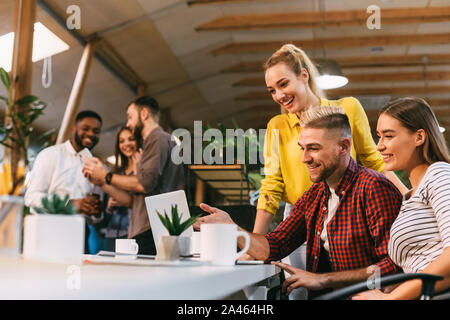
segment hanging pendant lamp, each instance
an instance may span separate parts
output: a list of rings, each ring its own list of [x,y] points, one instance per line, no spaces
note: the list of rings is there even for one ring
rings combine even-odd
[[[338,88],[345,86],[348,82],[348,80],[343,74],[339,66],[335,60],[329,59],[319,59],[317,62],[317,68],[320,75],[315,79],[318,87],[323,90],[326,90]]]

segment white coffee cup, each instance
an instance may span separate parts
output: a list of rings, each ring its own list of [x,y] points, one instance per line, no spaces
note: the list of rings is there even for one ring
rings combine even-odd
[[[116,247],[115,252],[118,253],[123,253],[128,254],[135,255],[138,253],[139,247],[135,239],[116,239],[115,243]],[[115,256],[117,257],[121,257],[120,255]],[[127,257],[125,256],[127,255],[123,256],[122,257]]]
[[[201,247],[200,258],[201,260],[210,261],[213,265],[228,266],[234,265],[237,258],[246,253],[249,248],[250,242],[250,237],[246,232],[238,231],[236,224],[201,224]],[[245,246],[241,251],[237,252],[237,239],[242,236],[246,239]]]
[[[200,254],[201,252],[201,232],[193,232],[191,236],[191,254]]]

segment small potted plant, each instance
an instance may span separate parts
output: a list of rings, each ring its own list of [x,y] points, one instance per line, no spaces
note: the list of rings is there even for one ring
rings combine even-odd
[[[32,208],[39,214],[31,214],[26,216],[24,220],[24,240],[23,253],[24,257],[43,260],[60,261],[79,259],[84,252],[84,244],[85,220],[83,216],[77,214],[74,206],[69,201],[69,197],[67,194],[62,200],[56,193],[51,196],[42,198],[42,207],[38,208]]]
[[[165,228],[166,228],[170,236],[161,236],[158,242],[157,255],[157,260],[174,260],[179,259],[180,256],[186,256],[190,255],[190,237],[181,237],[180,235],[191,226],[192,226],[200,215],[193,216],[187,219],[183,222],[181,222],[181,215],[178,211],[178,206],[176,205],[171,206],[171,217],[170,219],[164,210],[164,216],[156,210],[156,212]]]

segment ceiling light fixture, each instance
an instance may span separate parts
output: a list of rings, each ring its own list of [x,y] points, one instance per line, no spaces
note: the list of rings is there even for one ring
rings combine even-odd
[[[34,25],[33,48],[32,61],[36,62],[46,58],[68,50],[70,46],[57,36],[41,23],[37,21]],[[11,71],[12,59],[14,44],[14,32],[10,32],[10,33],[0,36],[0,67],[3,67],[7,72]]]
[[[320,89],[325,90],[333,89],[343,87],[348,83],[348,79],[344,76],[339,66],[335,60],[329,59],[321,59],[317,61],[317,68],[320,74],[321,75],[315,78],[317,84]]]

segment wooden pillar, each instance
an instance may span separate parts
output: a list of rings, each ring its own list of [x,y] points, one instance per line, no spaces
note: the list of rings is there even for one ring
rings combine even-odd
[[[196,180],[195,197],[195,205],[199,207],[200,203],[204,202],[205,184],[201,179],[197,178]]]
[[[34,25],[36,14],[36,0],[16,0],[15,5],[14,32],[15,34],[14,41],[12,67],[10,74],[11,84],[9,90],[9,95],[12,101],[16,101],[31,93],[32,87],[32,71],[33,67],[32,58],[33,45]],[[26,161],[18,148],[12,149],[11,153],[6,147],[4,158],[11,156],[11,174],[16,177],[19,170],[19,161],[22,159]],[[8,110],[6,110],[5,117],[5,127],[11,123],[11,119]],[[14,105],[15,112],[19,112],[25,108],[30,107],[26,105]]]
[[[72,90],[70,95],[56,143],[61,143],[65,141],[70,138],[71,134],[72,127],[81,102],[82,96],[87,79],[88,74],[90,67],[95,51],[96,47],[99,41],[100,40],[96,39],[87,43],[83,52],[76,76],[73,85]]]
[[[137,93],[139,97],[147,95],[147,86],[144,84],[139,84],[137,87]]]
[[[33,67],[32,58],[33,45],[34,25],[36,14],[36,0],[17,0],[15,9],[14,30],[15,33],[12,66],[10,76],[12,80],[11,93],[14,101],[16,101],[22,97],[31,94],[32,82],[32,71]],[[17,83],[13,80],[17,78]]]

